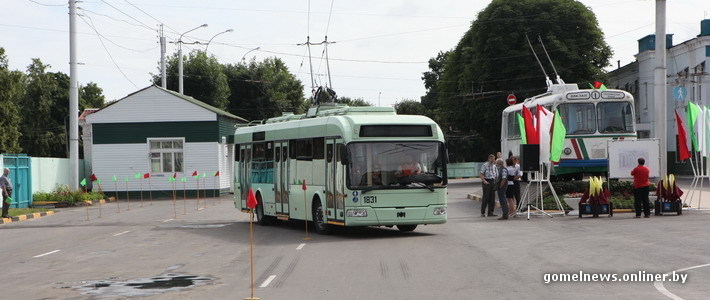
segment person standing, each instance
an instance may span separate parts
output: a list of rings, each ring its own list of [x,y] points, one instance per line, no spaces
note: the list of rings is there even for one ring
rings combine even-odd
[[[508,171],[504,165],[502,160],[496,160],[496,166],[498,170],[498,175],[495,180],[498,197],[502,213],[502,216],[497,220],[503,220],[508,219],[508,213],[509,213],[507,196],[506,196],[508,184]]]
[[[641,210],[643,206],[644,217],[649,219],[650,215],[649,192],[649,187],[650,183],[649,178],[650,171],[648,167],[645,166],[645,158],[638,158],[638,166],[631,171],[631,175],[632,175],[634,179],[633,183],[634,191],[634,205],[636,214],[635,218],[640,218],[641,214]]]
[[[0,178],[0,187],[4,201],[2,208],[2,218],[9,218],[9,208],[10,204],[8,200],[12,195],[13,186],[9,177],[10,171],[7,167],[3,169],[3,174]]]
[[[513,159],[509,157],[506,161],[506,168],[508,176],[507,177],[507,187],[506,185],[507,190],[506,192],[509,211],[508,212],[509,215],[515,215],[516,211],[517,204],[514,198],[515,191],[514,180],[517,172],[515,168]]]
[[[498,175],[497,169],[495,163],[495,157],[493,154],[489,154],[487,162],[482,165],[479,176],[481,180],[483,193],[481,207],[481,217],[486,217],[486,208],[488,211],[488,216],[498,216],[493,213],[495,206],[495,192],[496,188],[495,183],[495,179]]]
[[[516,171],[514,175],[515,175],[513,182],[514,186],[514,193],[513,195],[516,203],[520,203],[521,196],[521,192],[520,183],[523,173],[517,156],[511,156],[512,160],[513,158],[514,166]]]

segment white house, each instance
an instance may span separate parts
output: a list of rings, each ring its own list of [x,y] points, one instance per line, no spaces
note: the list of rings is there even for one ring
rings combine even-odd
[[[666,96],[667,100],[666,133],[666,138],[668,153],[668,169],[670,173],[691,174],[690,163],[677,161],[677,129],[675,124],[674,109],[684,118],[688,101],[701,105],[710,106],[710,76],[708,72],[710,65],[710,19],[700,21],[700,34],[696,37],[675,45],[672,42],[672,34],[666,35],[667,51],[667,81]],[[610,72],[610,78],[609,87],[621,89],[629,91],[635,98],[637,130],[639,137],[643,138],[656,136],[652,133],[654,120],[654,102],[655,35],[649,35],[638,40],[639,53],[635,55],[637,61]],[[673,91],[676,87],[683,87],[687,94],[683,100],[674,99]]]
[[[199,186],[201,195],[205,191],[209,197],[215,193],[228,191],[232,182],[233,146],[228,143],[228,137],[234,135],[235,124],[246,123],[244,119],[187,96],[155,86],[150,86],[135,92],[100,109],[85,116],[84,134],[90,136],[84,137],[85,159],[90,160],[93,173],[100,179],[102,190],[110,195],[117,191],[123,196],[127,191],[133,199],[142,191],[152,190],[153,197],[172,197],[173,185],[168,179],[176,174],[175,188],[181,197],[184,188],[189,195],[195,195],[198,182],[192,175],[196,171],[200,176]],[[184,176],[188,181],[184,183],[180,181]],[[144,179],[144,174],[149,174],[150,179]],[[213,176],[219,170],[219,176]]]

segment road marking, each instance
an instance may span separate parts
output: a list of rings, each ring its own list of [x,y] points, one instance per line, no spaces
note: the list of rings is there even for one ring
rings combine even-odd
[[[175,219],[170,218],[172,219],[168,219],[161,222],[165,223],[173,220]]]
[[[52,254],[58,252],[62,250],[55,250],[53,251],[52,251],[42,254],[34,256],[34,258],[37,258]]]
[[[307,243],[302,243],[295,249],[297,250],[301,250],[306,244]]]
[[[115,236],[119,236],[130,232],[131,231],[126,231],[112,235],[115,237]]]
[[[672,293],[665,288],[663,284],[663,281],[655,281],[654,283],[654,287],[660,292],[666,296],[672,299],[677,300],[682,300],[685,298],[682,298]],[[693,269],[699,268],[706,267],[710,266],[710,262],[709,264],[704,264],[676,270],[666,273],[667,274],[671,274],[674,272],[678,273],[681,272]]]
[[[276,275],[272,275],[268,277],[260,286],[261,288],[266,287],[273,281],[274,278],[275,280]]]

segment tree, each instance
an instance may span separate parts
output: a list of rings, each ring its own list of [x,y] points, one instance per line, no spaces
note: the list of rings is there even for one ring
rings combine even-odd
[[[284,112],[302,113],[305,108],[302,83],[288,69],[283,61],[278,58],[268,58],[260,62],[253,61],[246,63],[224,65],[223,70],[228,80],[228,84],[231,94],[228,99],[229,103],[227,110],[231,113],[249,120],[259,120],[279,116]]]
[[[446,62],[446,57],[449,55],[450,51],[445,51],[447,52],[440,51],[435,58],[429,59],[428,64],[430,71],[424,72],[422,78],[427,93],[421,97],[421,103],[429,110],[435,110],[439,93],[438,82],[443,73]]]
[[[576,82],[581,84],[603,78],[603,67],[607,65],[612,52],[604,41],[595,16],[589,9],[579,2],[571,0],[493,0],[477,17],[455,48],[446,56],[443,72],[435,85],[438,89],[437,104],[443,124],[448,133],[454,133],[460,136],[479,136],[482,142],[477,148],[474,159],[483,160],[487,153],[493,153],[500,148],[500,123],[502,110],[506,105],[505,96],[512,91],[522,99],[545,91],[544,77],[527,43],[526,34],[532,42],[541,37],[561,77],[568,82]],[[535,42],[535,50],[543,60],[545,56],[539,43]]]
[[[95,82],[91,82],[84,86],[79,87],[79,98],[80,110],[84,111],[83,110],[87,108],[102,108],[105,104],[105,96],[103,95],[103,91]]]
[[[394,105],[395,111],[396,109],[397,114],[408,115],[428,115],[428,111],[424,105],[420,102],[412,99],[405,99],[397,103]]]
[[[362,98],[360,97],[356,98],[344,97],[338,97],[337,100],[338,103],[347,105],[353,107],[372,106],[372,104],[366,101]]]
[[[9,62],[5,54],[4,48],[0,47],[0,129],[0,153],[21,153],[20,140],[21,135],[20,128],[22,119],[19,106],[24,90],[24,85],[25,77],[22,72],[9,70]]]
[[[35,58],[27,70],[27,84],[21,108],[23,117],[22,124],[22,138],[20,143],[24,152],[32,156],[59,157],[65,157],[67,153],[66,147],[67,141],[69,77],[62,72],[52,73],[45,72],[48,65],[43,64],[40,60]]]
[[[204,51],[198,50],[193,50],[187,57],[183,57],[183,84],[184,94],[223,110],[227,109],[230,90],[227,82],[227,78],[222,69],[222,65],[217,60],[214,56],[208,56]],[[178,68],[178,56],[177,53],[169,57],[166,63],[166,77],[167,88],[174,91],[179,91]],[[160,86],[161,80],[160,76],[153,74],[153,83]]]

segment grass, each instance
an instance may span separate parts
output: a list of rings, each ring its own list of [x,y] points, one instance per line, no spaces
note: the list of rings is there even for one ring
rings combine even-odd
[[[34,213],[45,212],[49,210],[50,209],[42,208],[10,208],[9,211],[9,215],[12,216],[16,216],[30,214]]]

